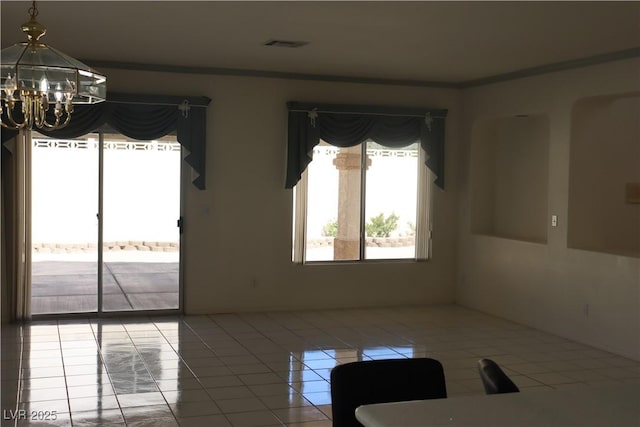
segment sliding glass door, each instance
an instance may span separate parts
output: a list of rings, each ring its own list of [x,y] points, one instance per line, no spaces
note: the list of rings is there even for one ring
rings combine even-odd
[[[145,143],[119,140],[105,134],[103,172],[103,240],[102,249],[103,307],[105,311],[136,310],[177,309],[179,304],[179,249],[180,235],[177,222],[180,215],[180,166],[181,156],[180,145],[171,136],[162,140]]]
[[[134,141],[113,132],[102,132],[71,140],[57,140],[33,134],[32,191],[32,315],[86,312],[107,312],[153,310],[178,310],[180,306],[180,232],[177,221],[180,217],[181,159],[180,146],[171,135],[157,141]]]
[[[98,310],[97,289],[98,259],[98,181],[99,147],[97,134],[91,134],[77,140],[55,140],[33,133],[31,163],[31,194],[32,212],[31,313],[36,314],[94,312]]]

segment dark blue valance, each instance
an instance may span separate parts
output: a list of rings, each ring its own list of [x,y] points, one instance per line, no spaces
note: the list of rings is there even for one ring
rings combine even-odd
[[[109,92],[107,102],[91,105],[76,105],[69,125],[59,130],[33,129],[49,137],[65,139],[76,138],[96,130],[105,125],[130,138],[141,140],[153,140],[175,132],[178,141],[189,153],[184,159],[193,169],[196,175],[192,183],[199,189],[205,189],[206,153],[206,108],[211,100],[206,97],[188,97],[122,94]],[[18,132],[2,128],[2,143],[16,136]],[[53,123],[53,116],[48,120]],[[47,113],[52,114],[52,109]]]
[[[381,145],[392,148],[400,148],[419,141],[427,155],[426,166],[436,175],[435,184],[444,190],[444,138],[446,109],[428,109],[322,104],[306,104],[295,102],[288,103],[288,148],[286,188],[293,188],[312,159],[313,148],[322,140],[337,147],[352,147],[370,139]]]

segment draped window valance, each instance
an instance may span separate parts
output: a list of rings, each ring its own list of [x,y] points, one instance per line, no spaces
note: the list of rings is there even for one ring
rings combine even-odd
[[[69,125],[59,130],[33,129],[49,137],[65,139],[76,138],[96,130],[105,125],[130,138],[141,140],[152,140],[176,132],[177,141],[189,152],[185,160],[195,173],[193,184],[200,189],[205,189],[206,121],[206,109],[211,100],[206,97],[190,97],[122,94],[109,92],[107,102],[91,105],[76,105]],[[18,132],[2,128],[2,143],[16,136]]]
[[[436,175],[435,184],[444,190],[444,140],[446,109],[426,109],[366,106],[315,104],[288,102],[288,148],[286,188],[293,188],[312,159],[313,148],[322,140],[337,147],[352,147],[370,139],[381,145],[392,148],[400,148],[419,141],[427,155],[426,166]]]

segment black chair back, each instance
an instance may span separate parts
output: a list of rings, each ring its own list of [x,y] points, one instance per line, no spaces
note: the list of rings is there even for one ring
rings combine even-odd
[[[355,419],[355,409],[359,406],[366,404],[382,403],[402,401],[443,398],[447,397],[443,367],[439,361],[428,358],[413,358],[409,359],[395,359],[352,362],[336,366],[331,372],[331,388],[333,427],[359,427],[363,426]]]
[[[519,392],[519,388],[512,381],[493,360],[487,359],[482,359],[478,361],[478,367],[480,375],[486,394],[497,394]]]

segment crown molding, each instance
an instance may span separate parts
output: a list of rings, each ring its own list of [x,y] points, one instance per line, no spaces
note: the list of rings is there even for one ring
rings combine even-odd
[[[470,88],[518,79],[570,69],[582,68],[593,65],[633,58],[640,57],[640,47],[628,49],[528,68],[481,78],[459,82],[379,78],[300,73],[262,70],[172,65],[164,64],[146,64],[131,62],[109,61],[90,59],[82,59],[82,61],[94,68],[104,68],[140,71],[229,76],[267,78],[365,84],[458,89]]]
[[[459,88],[471,88],[489,84],[497,83],[539,75],[571,69],[581,68],[615,61],[640,57],[640,47],[617,51],[588,57],[570,60],[523,69],[512,72],[471,80],[460,83]]]

